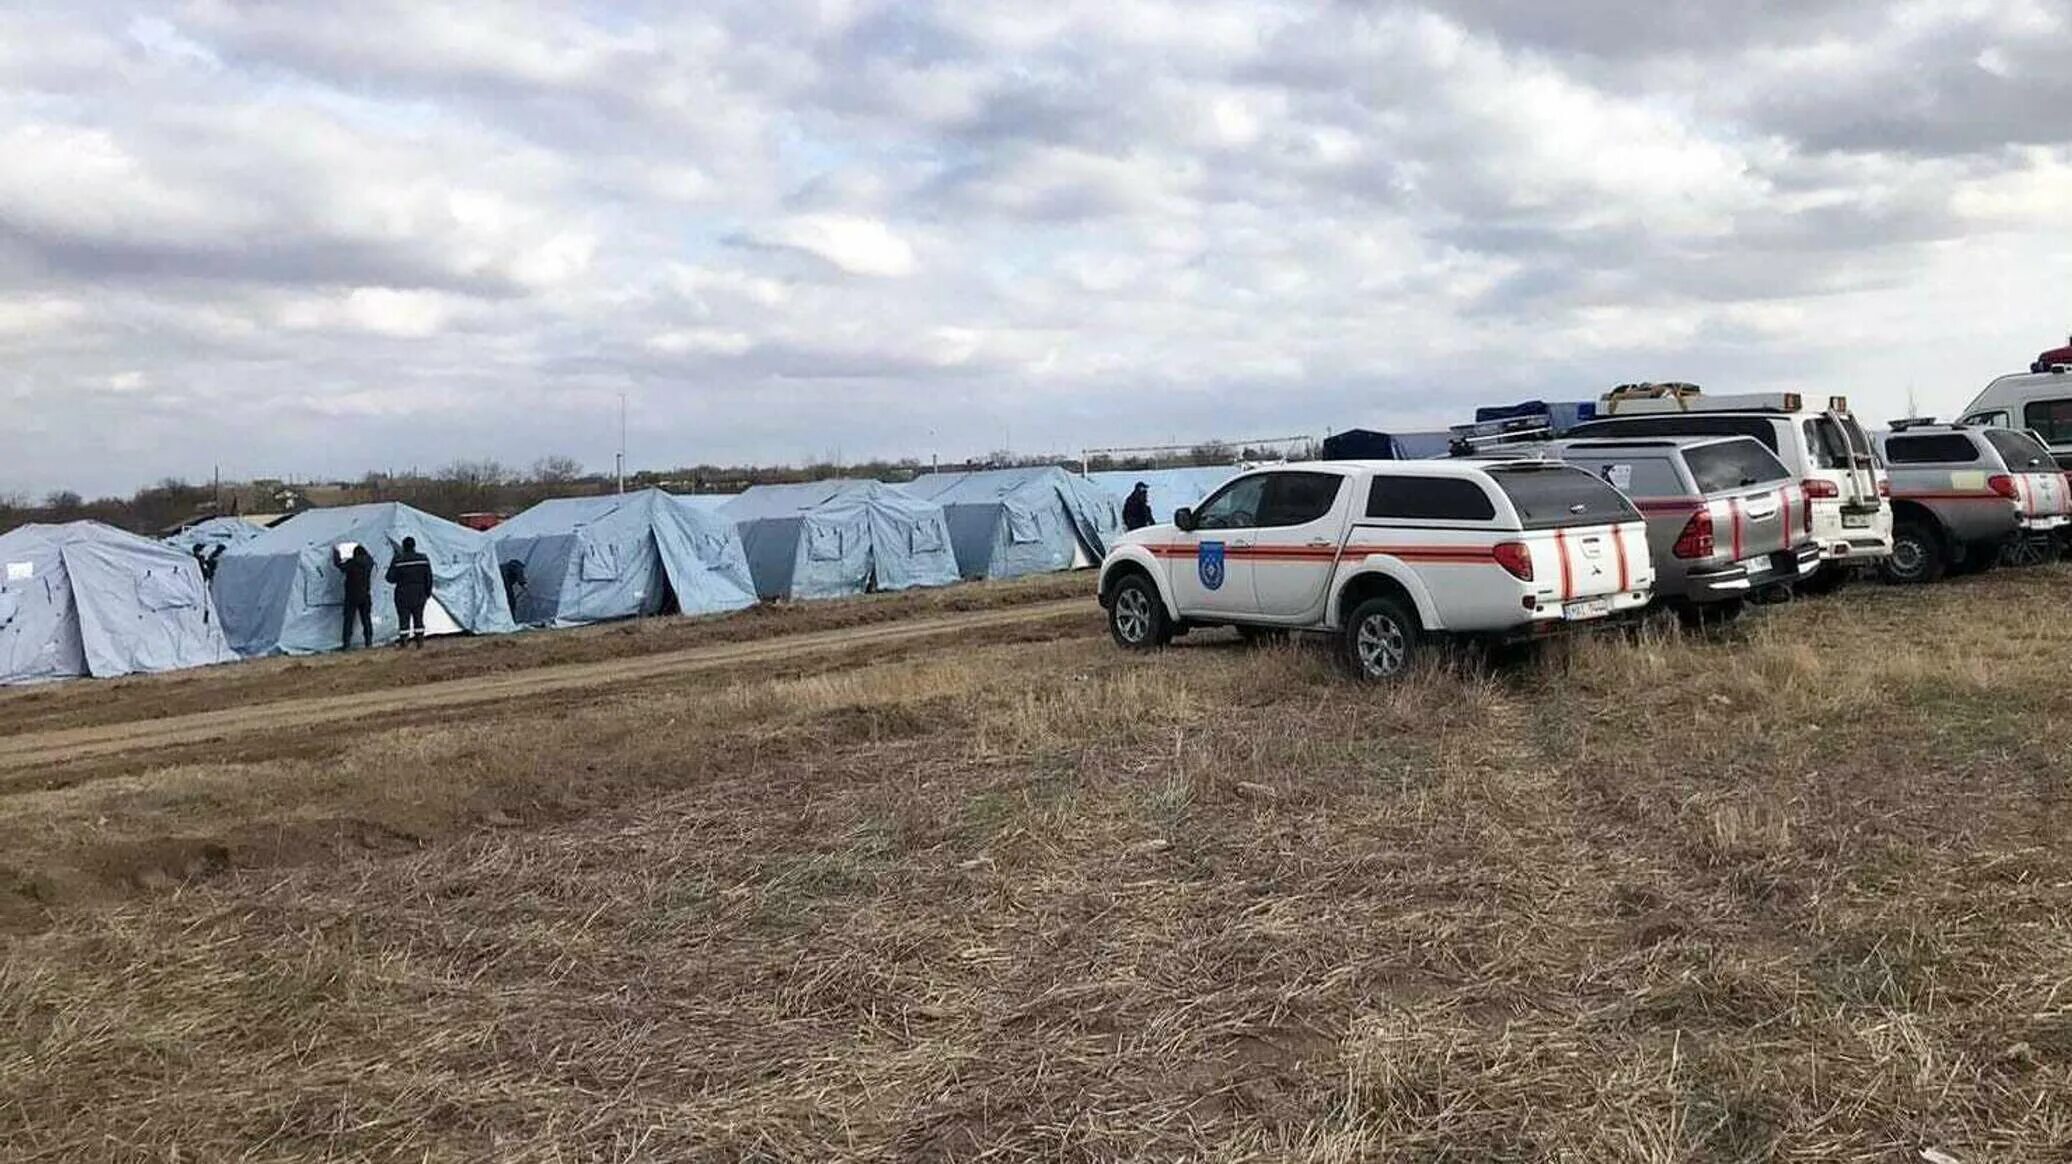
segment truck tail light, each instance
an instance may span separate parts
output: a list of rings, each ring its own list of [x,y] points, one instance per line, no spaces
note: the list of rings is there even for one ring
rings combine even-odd
[[[1493,555],[1497,563],[1518,580],[1530,582],[1535,578],[1530,550],[1524,542],[1509,541],[1497,544],[1493,549]]]
[[[1831,481],[1819,478],[1809,478],[1801,481],[1803,524],[1805,529],[1810,532],[1813,524],[1814,502],[1815,498],[1828,499],[1838,498],[1840,494],[1839,486]]]
[[[1698,559],[1710,557],[1715,553],[1714,528],[1710,507],[1703,507],[1692,514],[1674,544],[1673,555],[1680,559]]]
[[[2011,475],[2003,474],[1994,474],[1989,477],[1987,483],[1989,490],[1996,495],[2012,500],[2019,500],[2019,495],[2015,480]]]
[[[1879,497],[1889,499],[1891,496],[1891,484],[1889,478],[1883,478],[1878,480],[1877,489]],[[2067,476],[2072,479],[2072,474]]]

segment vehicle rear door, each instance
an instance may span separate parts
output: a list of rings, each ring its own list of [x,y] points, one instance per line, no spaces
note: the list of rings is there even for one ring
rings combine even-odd
[[[1176,531],[1171,541],[1155,550],[1164,566],[1179,615],[1185,617],[1256,614],[1251,551],[1258,533],[1258,523],[1266,505],[1269,473],[1257,473],[1233,479],[1206,499],[1194,515],[1195,530]]]
[[[1811,538],[1802,518],[1804,493],[1781,461],[1753,440],[1732,440],[1686,448],[1685,461],[1695,484],[1712,509],[1716,544],[1730,561],[1746,564],[1752,577],[1788,565],[1779,556]],[[1788,562],[1791,573],[1796,574],[1796,558]]]
[[[1268,472],[1264,505],[1248,553],[1258,613],[1269,620],[1312,621],[1323,607],[1348,522],[1349,491],[1343,474],[1318,470]]]
[[[2030,520],[2062,517],[2068,512],[2066,480],[2050,451],[2029,434],[2005,428],[1986,428],[1982,434],[2004,462],[2015,483],[2016,501],[2024,518]]]
[[[1800,425],[1807,448],[1808,463],[1801,484],[1811,502],[1805,508],[1811,519],[1813,537],[1825,545],[1845,542],[1854,530],[1859,537],[1876,526],[1881,505],[1874,458],[1868,436],[1848,413],[1830,411],[1802,419]]]
[[[1581,617],[1609,611],[1607,600],[1613,595],[1652,585],[1653,572],[1647,542],[1647,528],[1639,512],[1616,488],[1592,474],[1566,464],[1492,466],[1489,474],[1517,510],[1522,539],[1530,549],[1536,586],[1543,603],[1555,603]]]

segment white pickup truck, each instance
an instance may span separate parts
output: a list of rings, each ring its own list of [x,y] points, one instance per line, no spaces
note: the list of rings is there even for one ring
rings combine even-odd
[[[1189,628],[1232,625],[1244,632],[1307,631],[1338,634],[1354,673],[1368,679],[1393,678],[1410,665],[1427,639],[1439,634],[1518,639],[1643,609],[1655,578],[1645,521],[1629,501],[1605,482],[1558,461],[1340,461],[1278,465],[1237,476],[1175,521],[1126,534],[1103,561],[1098,592],[1116,642],[1129,649],[1155,649]]]

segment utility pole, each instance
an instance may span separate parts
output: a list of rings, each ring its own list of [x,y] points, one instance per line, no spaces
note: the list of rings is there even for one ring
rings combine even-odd
[[[620,442],[616,461],[617,473],[617,491],[621,494],[625,494],[625,478],[627,435],[627,396],[622,392],[619,396],[620,412]]]

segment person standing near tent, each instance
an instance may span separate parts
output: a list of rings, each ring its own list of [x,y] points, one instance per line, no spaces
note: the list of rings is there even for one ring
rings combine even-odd
[[[502,581],[506,592],[508,605],[514,621],[517,620],[519,608],[527,587],[525,562],[513,557],[503,562],[500,568]]]
[[[364,647],[372,647],[372,597],[371,586],[375,562],[364,546],[356,546],[350,557],[343,555],[337,546],[332,549],[333,565],[344,574],[344,605],[341,650],[349,650],[355,620],[360,625]],[[207,572],[213,576],[213,566]]]
[[[398,646],[413,643],[421,649],[425,636],[424,612],[434,590],[433,569],[427,557],[417,550],[414,537],[405,537],[385,576],[386,581],[393,586],[399,626]]]
[[[1147,483],[1138,481],[1126,500],[1122,512],[1125,529],[1133,531],[1155,524],[1155,520],[1150,503]]]
[[[228,547],[222,543],[211,547],[198,544],[193,547],[192,553],[200,569],[205,583],[212,583],[215,577],[218,563]]]

